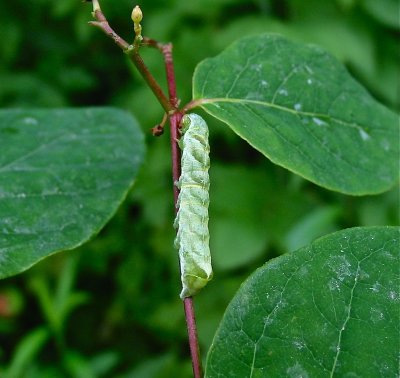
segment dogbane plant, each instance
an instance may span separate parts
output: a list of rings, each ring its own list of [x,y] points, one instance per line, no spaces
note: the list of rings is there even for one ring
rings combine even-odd
[[[208,202],[208,176],[202,176],[196,188],[197,171],[204,172],[208,166],[207,144],[194,145],[195,140],[206,140],[204,132],[189,133],[189,148],[184,138],[187,124],[204,125],[192,111],[200,108],[223,123],[272,162],[324,188],[354,196],[377,194],[388,190],[398,183],[399,132],[397,115],[378,103],[347,71],[335,58],[317,46],[298,44],[276,34],[244,36],[215,57],[200,62],[193,75],[193,99],[182,107],[177,94],[171,43],[164,44],[142,35],[142,14],[138,6],[132,11],[134,42],[128,43],[112,29],[97,2],[93,2],[93,25],[109,35],[131,60],[155,95],[165,113],[162,122],[153,129],[153,135],[161,135],[169,118],[172,162],[172,182],[177,213],[177,246],[181,255],[183,289],[182,294],[188,329],[194,376],[202,377],[192,295],[211,278],[206,209]],[[399,229],[395,227],[356,227],[325,236],[300,249],[267,262],[244,283],[228,307],[207,356],[205,376],[334,376],[338,375],[395,376],[398,367],[399,313],[398,273]],[[6,277],[22,272],[46,257],[63,250],[74,249],[96,234],[112,216],[132,186],[144,158],[143,136],[135,119],[125,112],[110,108],[48,110],[0,110],[1,149],[0,216],[0,276]],[[147,47],[159,49],[164,60],[168,86],[168,97],[154,78],[140,55],[140,50]],[[181,160],[180,145],[189,152],[189,160]],[[199,262],[199,255],[206,267],[192,275]],[[202,284],[194,284],[188,277],[202,278]]]

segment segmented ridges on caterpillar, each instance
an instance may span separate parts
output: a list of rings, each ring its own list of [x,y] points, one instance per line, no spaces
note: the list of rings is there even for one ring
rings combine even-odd
[[[197,293],[212,277],[211,257],[209,247],[208,216],[209,194],[209,182],[208,171],[210,163],[209,158],[208,128],[204,120],[196,114],[190,114],[183,117],[183,135],[179,143],[182,150],[181,166],[182,172],[180,179],[176,184],[180,189],[177,205],[178,211],[174,224],[178,230],[174,245],[179,249],[181,267],[182,291],[180,295],[182,299]]]

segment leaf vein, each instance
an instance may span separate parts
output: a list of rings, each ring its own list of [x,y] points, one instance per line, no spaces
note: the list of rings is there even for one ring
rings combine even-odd
[[[354,280],[354,284],[353,284],[351,289],[349,302],[347,308],[348,308],[347,313],[341,328],[340,327],[338,341],[336,347],[336,355],[335,355],[332,367],[330,374],[330,377],[332,378],[335,372],[341,350],[342,337],[347,325],[351,318],[352,303],[354,298],[354,292],[357,285],[360,273],[360,263],[358,260],[357,265],[357,269]]]
[[[329,114],[302,111],[293,109],[280,105],[264,101],[247,99],[233,98],[226,98],[222,97],[220,98],[204,98],[199,101],[199,105],[218,103],[236,103],[240,104],[242,103],[258,105],[266,107],[272,108],[296,115],[301,116],[322,118],[327,120],[331,120],[340,124],[353,128],[357,129],[359,131],[361,130],[365,132],[365,128],[361,125],[355,123],[342,120],[335,117]],[[383,130],[381,131],[387,132],[387,130],[374,127],[374,131]]]
[[[40,144],[30,151],[10,162],[0,167],[0,172],[6,171],[5,170],[5,168],[8,168],[16,163],[20,161],[24,161],[27,158],[33,155],[42,149],[51,145],[57,142],[61,139],[68,134],[63,134],[56,137],[48,142]]]

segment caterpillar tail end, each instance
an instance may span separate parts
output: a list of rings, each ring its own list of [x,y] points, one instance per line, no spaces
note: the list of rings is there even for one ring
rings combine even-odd
[[[205,277],[201,277],[194,275],[187,275],[183,277],[182,278],[182,290],[180,294],[180,298],[183,300],[188,297],[191,297],[197,294],[202,288],[206,286],[208,282],[212,279],[213,274],[212,271]]]

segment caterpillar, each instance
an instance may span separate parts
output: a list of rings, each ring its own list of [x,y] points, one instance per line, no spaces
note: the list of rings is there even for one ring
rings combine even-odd
[[[209,194],[209,178],[208,171],[210,164],[209,157],[208,128],[206,123],[198,114],[188,114],[183,116],[181,123],[181,132],[182,136],[179,141],[179,145],[182,151],[181,164],[181,176],[176,184],[180,191],[177,202],[178,212],[173,226],[178,229],[174,244],[179,251],[179,256],[181,271],[182,290],[180,294],[181,299],[194,295],[205,286],[212,277],[212,270],[209,243],[208,218]]]

